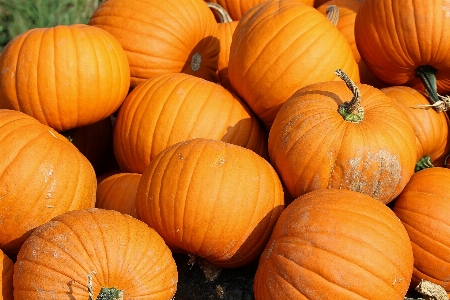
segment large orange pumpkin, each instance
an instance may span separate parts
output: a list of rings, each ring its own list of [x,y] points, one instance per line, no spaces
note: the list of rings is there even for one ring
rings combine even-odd
[[[412,123],[417,140],[417,163],[416,170],[423,168],[432,163],[437,162],[441,164],[447,154],[450,150],[449,129],[449,120],[448,115],[444,112],[437,112],[430,107],[429,101],[424,94],[410,87],[404,86],[392,86],[380,89],[385,94],[395,99],[399,106],[405,111]]]
[[[139,184],[136,197],[136,211],[139,218],[157,231],[174,251],[188,252],[221,267],[236,267],[248,264],[258,258],[266,243],[278,217],[284,207],[283,190],[280,180],[272,166],[264,159],[252,151],[238,146],[220,141],[201,138],[175,144],[165,149],[147,166]]]
[[[147,165],[160,152],[169,146],[192,138],[206,138],[220,140],[248,148],[268,159],[267,142],[267,135],[257,118],[241,100],[219,85],[191,75],[180,73],[160,75],[141,83],[127,97],[119,111],[115,127],[113,141],[115,154],[121,170],[125,172],[143,173]]]
[[[326,81],[332,81],[336,79],[333,73],[336,69],[342,69],[355,81],[359,81],[359,74],[358,67],[348,42],[339,30],[322,14],[314,8],[297,0],[279,0],[275,1],[266,1],[254,7],[240,20],[233,37],[230,52],[228,75],[233,88],[263,122],[268,129],[283,103],[298,89],[311,83]]]
[[[289,192],[294,198],[316,189],[335,188],[348,189],[366,194],[385,203],[392,201],[401,191],[412,176],[416,162],[416,138],[412,125],[405,112],[396,105],[393,99],[372,86],[352,82],[345,75],[338,72],[346,82],[324,82],[309,85],[297,91],[283,106],[276,117],[269,135],[268,146],[271,161]]]
[[[0,250],[0,299],[5,300],[14,300],[13,295],[13,277],[14,265],[13,261]]]
[[[88,209],[69,212],[56,217],[36,230],[24,244],[19,253],[14,269],[14,300],[47,299],[129,299],[170,300],[175,294],[178,277],[176,265],[170,250],[158,234],[141,221],[115,211],[98,209]],[[93,298],[89,298],[88,278],[92,279],[92,290]],[[112,292],[123,293],[123,298],[111,297]]]
[[[35,228],[47,222],[52,218],[65,212],[72,210],[94,207],[96,190],[96,176],[92,166],[73,144],[50,127],[21,112],[2,109],[0,113],[0,171],[1,176],[0,185],[0,248],[12,257],[16,255],[22,244]]]
[[[414,270],[412,275],[411,286],[416,287],[422,278],[432,282],[441,285],[449,294],[450,290],[450,262],[448,258],[450,255],[450,229],[448,218],[450,211],[450,203],[448,197],[450,193],[450,170],[446,168],[432,167],[418,172],[413,175],[408,183],[396,200],[393,209],[398,218],[402,221],[409,235],[412,245],[414,256]]]
[[[261,256],[254,280],[255,300],[304,299],[342,299],[403,300],[408,290],[413,268],[413,253],[407,231],[395,214],[385,205],[366,195],[348,190],[327,189],[313,191],[296,199],[283,211]]]
[[[216,80],[217,61],[220,47],[217,37],[217,26],[215,18],[203,0],[173,0],[169,1],[151,0],[109,0],[103,2],[92,15],[88,24],[104,29],[112,34],[120,43],[125,51],[128,58],[131,70],[131,86],[135,87],[139,83],[160,74],[181,72],[193,75],[209,80]]]
[[[130,72],[126,54],[118,42],[110,33],[98,28],[80,24],[62,25],[49,28],[38,28],[29,30],[13,39],[4,49],[0,57],[0,108],[19,110],[33,117],[58,131],[62,131],[91,124],[110,116],[121,104],[128,92],[130,84]]]
[[[391,85],[406,85],[422,91],[426,90],[431,103],[436,103],[438,111],[447,109],[448,105],[440,95],[450,91],[450,40],[447,35],[450,30],[450,20],[449,16],[450,4],[447,0],[424,1],[420,0],[378,0],[376,1],[363,1],[355,20],[355,40],[359,51],[363,59],[374,74],[384,81]]]
[[[134,173],[117,173],[106,177],[98,183],[96,195],[96,202],[95,206],[99,208],[115,210],[124,214],[127,214],[133,217],[137,217],[135,205],[135,200],[137,189],[142,174]]]

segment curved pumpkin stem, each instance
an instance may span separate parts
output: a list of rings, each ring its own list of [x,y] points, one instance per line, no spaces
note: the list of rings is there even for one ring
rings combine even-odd
[[[326,9],[326,16],[329,21],[335,26],[337,26],[339,20],[340,14],[339,8],[335,5],[329,5]]]
[[[109,288],[106,288],[102,287],[99,294],[96,299],[97,300],[124,300],[123,291],[113,287]],[[93,271],[88,274],[88,284],[87,284],[89,296],[88,300],[93,300],[94,296],[92,282],[92,278],[95,273],[97,272]]]
[[[423,157],[416,163],[415,170],[413,171],[417,172],[422,170],[425,169],[430,168],[435,166],[432,164],[430,156],[426,156],[424,157]]]
[[[233,21],[227,11],[220,5],[215,3],[207,2],[206,1],[207,6],[214,9],[218,12],[219,18],[221,23],[226,23],[231,22]]]
[[[335,74],[339,77],[345,82],[347,86],[353,93],[353,97],[350,102],[345,102],[339,105],[338,110],[339,114],[348,122],[357,123],[361,122],[364,118],[364,108],[360,105],[361,97],[360,90],[352,80],[340,69],[335,71]]]
[[[419,67],[415,70],[415,76],[419,78],[424,86],[426,92],[432,104],[430,106],[434,108],[438,112],[445,111],[450,108],[450,101],[449,97],[445,97],[438,94],[437,91],[436,73],[437,71],[434,67],[427,65]]]

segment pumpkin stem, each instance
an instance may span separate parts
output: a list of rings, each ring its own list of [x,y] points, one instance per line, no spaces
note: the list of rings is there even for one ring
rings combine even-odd
[[[422,278],[420,282],[415,289],[417,291],[422,295],[423,295],[425,299],[448,299],[448,296],[446,291],[443,287],[439,285],[423,279]]]
[[[206,1],[207,6],[214,9],[218,12],[220,23],[228,23],[233,21],[227,11],[220,5],[215,3],[207,2]]]
[[[114,287],[108,288],[102,287],[96,299],[97,300],[123,300],[124,298],[123,291],[118,289]],[[88,300],[93,300],[94,296],[92,280],[93,275],[97,272],[93,271],[88,274],[88,284],[87,284],[89,296]]]
[[[424,157],[423,157],[416,163],[415,170],[413,171],[417,172],[422,170],[425,169],[430,168],[435,166],[432,164],[430,156],[426,156]]]
[[[432,105],[429,105],[432,107],[438,112],[446,111],[450,106],[450,98],[442,96],[437,93],[437,89],[436,74],[437,70],[434,67],[427,65],[419,67],[415,70],[415,76],[419,78],[421,81],[430,100]]]
[[[326,9],[326,16],[329,21],[335,26],[337,26],[339,20],[340,14],[339,8],[335,5],[329,5]]]
[[[335,74],[339,77],[345,82],[347,86],[353,93],[353,97],[350,102],[345,102],[339,105],[338,110],[339,113],[346,121],[354,123],[358,123],[362,121],[364,117],[364,108],[360,105],[361,97],[360,90],[352,80],[340,69],[335,71]]]

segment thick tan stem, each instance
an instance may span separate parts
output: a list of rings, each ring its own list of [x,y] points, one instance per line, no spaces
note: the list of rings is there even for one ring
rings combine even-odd
[[[329,21],[335,26],[337,26],[339,20],[340,14],[339,8],[335,5],[331,5],[326,8],[326,16]]]
[[[210,8],[215,9],[218,13],[221,24],[222,23],[232,22],[233,21],[227,11],[220,5],[215,3],[207,2],[206,3]]]
[[[364,108],[360,105],[361,97],[360,90],[352,80],[340,69],[335,71],[335,74],[343,80],[346,84],[353,94],[353,98],[349,102],[345,102],[339,105],[338,111],[345,120],[354,123],[358,123],[362,121],[364,117]]]

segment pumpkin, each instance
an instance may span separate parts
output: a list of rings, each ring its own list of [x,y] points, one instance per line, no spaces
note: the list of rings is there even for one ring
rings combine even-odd
[[[21,112],[12,110],[0,109],[0,154],[2,158],[0,162],[0,172],[2,176],[0,182],[0,197],[1,201],[0,212],[0,249],[11,257],[15,257],[22,244],[35,228],[47,222],[54,217],[68,211],[93,207],[95,203],[96,183],[96,177],[93,167],[74,145],[52,128]]]
[[[220,5],[213,3],[207,2],[207,5],[212,9],[217,12],[219,16],[218,31],[218,38],[220,42],[220,49],[218,61],[218,68],[217,73],[218,83],[225,87],[227,89],[234,92],[228,77],[228,65],[230,52],[230,48],[233,34],[237,26],[238,21],[233,21],[229,15]]]
[[[200,77],[212,81],[216,80],[217,62],[220,49],[219,41],[217,37],[217,26],[215,18],[203,0],[173,0],[169,1],[149,0],[132,0],[128,1],[116,0],[109,0],[101,3],[90,18],[87,24],[104,29],[112,34],[121,44],[128,58],[131,71],[131,87],[136,87],[140,82],[161,74],[182,72]]]
[[[197,138],[169,146],[153,159],[143,173],[136,193],[136,210],[138,218],[146,223],[160,234],[172,250],[178,252],[189,253],[195,257],[199,257],[219,267],[233,268],[249,264],[257,259],[262,251],[273,227],[284,206],[283,189],[279,178],[272,166],[264,159],[252,151],[239,146],[211,139]]]
[[[268,143],[270,159],[290,194],[295,198],[313,190],[330,188],[347,189],[363,193],[385,203],[392,201],[402,190],[414,172],[416,161],[416,138],[413,127],[405,112],[397,106],[393,100],[378,89],[368,85],[353,82],[340,69],[335,72],[343,80],[339,82],[331,81],[312,84],[299,90],[287,100],[276,117],[269,135]]]
[[[325,15],[329,14],[329,9],[333,8],[338,10],[338,17],[335,25],[345,37],[350,45],[355,59],[358,64],[360,81],[362,83],[371,85],[378,88],[382,88],[388,86],[385,82],[382,81],[372,73],[363,60],[362,60],[355,42],[354,26],[356,15],[361,4],[361,0],[329,0],[317,7],[318,11]]]
[[[265,1],[266,0],[204,0],[210,3],[214,3],[219,5],[227,11],[230,16],[232,20],[239,21],[243,16],[246,12],[255,6]],[[311,6],[312,6],[315,0],[299,0],[299,1]]]
[[[102,29],[82,24],[60,25],[49,28],[37,28],[29,30],[10,41],[3,51],[0,57],[0,108],[22,111],[58,131],[62,131],[95,123],[111,115],[121,104],[128,92],[130,83],[130,73],[127,58],[121,46],[113,36]]]
[[[384,204],[366,195],[349,190],[325,189],[310,192],[296,199],[283,211],[261,256],[254,280],[254,292],[256,300],[301,299],[368,299],[378,300],[391,299],[403,300],[408,290],[413,268],[413,253],[407,232],[394,213]]]
[[[448,292],[450,292],[450,263],[447,258],[450,256],[450,229],[448,225],[448,217],[450,210],[450,204],[448,200],[448,196],[450,192],[450,169],[438,167],[433,167],[416,172],[396,200],[394,204],[393,210],[397,216],[403,223],[409,235],[412,245],[414,256],[414,270],[412,276],[411,283],[412,287],[418,286],[422,278],[440,285]]]
[[[380,89],[385,94],[395,99],[399,105],[407,114],[414,128],[417,142],[417,161],[416,170],[423,168],[437,161],[442,161],[450,150],[449,135],[449,122],[447,113],[439,113],[431,109],[428,98],[425,95],[410,87],[404,86],[393,86]]]
[[[174,73],[160,75],[141,83],[126,98],[118,113],[113,139],[114,151],[118,163],[122,172],[143,173],[149,162],[154,159],[157,154],[169,146],[192,138],[206,138],[220,140],[248,148],[268,159],[267,140],[267,135],[257,118],[243,102],[220,85],[202,79],[195,76],[181,73]]]
[[[0,250],[0,299],[5,300],[14,300],[13,295],[13,276],[14,264],[12,260]]]
[[[178,277],[176,265],[171,252],[163,240],[155,231],[139,220],[112,210],[94,209],[68,212],[52,219],[35,230],[20,250],[14,269],[14,300],[45,299],[87,299],[91,290],[94,299],[172,299],[175,293]],[[123,298],[107,296],[113,293],[122,294]]]
[[[333,71],[339,68],[344,70],[354,81],[359,81],[359,71],[349,44],[342,34],[327,18],[314,8],[296,0],[278,0],[276,1],[266,1],[252,8],[239,22],[234,34],[230,50],[228,73],[231,84],[240,97],[248,104],[253,111],[262,121],[268,130],[271,126],[276,115],[283,104],[298,88],[317,82],[336,80]]]
[[[136,218],[135,199],[137,188],[142,174],[132,173],[118,173],[106,177],[98,183],[96,195],[96,207],[99,208],[116,210],[124,214],[127,214]]]
[[[450,39],[447,38],[447,34],[450,30],[450,19],[448,15],[450,5],[447,0],[426,1],[418,0],[380,0],[378,1],[363,1],[361,5],[355,20],[355,40],[362,58],[373,73],[382,80],[391,85],[406,85],[421,91],[426,91],[431,104],[435,104],[438,111],[447,110],[446,98],[439,95],[450,91]]]

